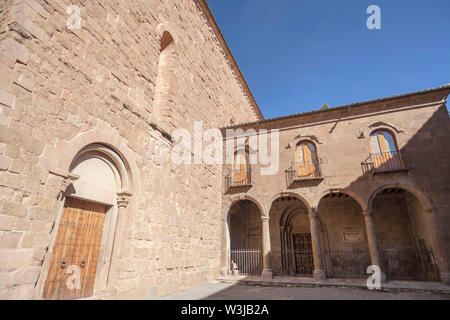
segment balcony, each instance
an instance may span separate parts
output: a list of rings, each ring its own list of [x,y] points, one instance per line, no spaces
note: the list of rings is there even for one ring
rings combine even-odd
[[[250,188],[252,185],[251,173],[251,169],[247,168],[246,170],[233,170],[228,173],[225,177],[225,188],[226,192],[230,191],[230,189],[246,188]]]
[[[401,156],[397,151],[387,152],[374,154],[370,154],[368,158],[362,164],[361,162],[363,173],[365,174],[370,172],[373,174],[379,174],[396,172],[409,171],[405,166]]]
[[[318,181],[323,179],[320,169],[319,163],[317,162],[305,161],[307,162],[299,162],[291,163],[291,167],[286,171],[286,177],[287,185],[289,186],[296,182]]]

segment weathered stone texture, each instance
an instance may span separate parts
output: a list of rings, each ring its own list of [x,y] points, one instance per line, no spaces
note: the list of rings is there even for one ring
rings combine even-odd
[[[153,101],[160,51],[160,42],[157,29],[160,24],[165,25],[175,40],[177,65],[176,74],[178,85],[174,98],[176,103],[170,118],[171,127],[193,128],[194,120],[203,121],[205,127],[222,127],[238,121],[254,121],[259,118],[208,21],[195,1],[80,1],[82,29],[70,31],[65,27],[69,16],[66,11],[73,1],[11,0],[2,2],[0,9],[0,148],[0,235],[1,250],[25,250],[27,255],[5,255],[0,266],[0,298],[40,298],[35,285],[50,242],[57,213],[60,177],[52,173],[65,151],[71,148],[71,141],[81,134],[100,128],[105,132],[117,134],[124,139],[130,151],[138,161],[140,193],[133,195],[132,217],[125,231],[127,250],[119,267],[120,291],[133,292],[135,297],[144,297],[151,293],[145,288],[158,287],[151,294],[162,294],[199,284],[219,273],[221,192],[222,177],[221,166],[175,166],[169,160],[172,143],[158,131]]]

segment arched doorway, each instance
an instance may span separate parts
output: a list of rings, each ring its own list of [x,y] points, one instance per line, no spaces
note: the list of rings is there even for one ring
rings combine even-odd
[[[318,213],[321,224],[321,238],[323,245],[323,254],[325,261],[327,275],[331,278],[367,278],[366,270],[371,264],[371,260],[369,251],[365,224],[362,209],[360,205],[354,198],[347,194],[342,192],[333,192],[325,195],[320,201],[318,207]]]
[[[393,187],[389,187],[378,191],[372,199],[371,205],[378,244],[380,250],[382,265],[382,269],[389,280],[410,280],[437,281],[440,279],[438,265],[435,258],[435,251],[433,247],[433,231],[430,224],[429,219],[430,212],[426,212],[420,200],[412,193],[401,188]]]
[[[125,210],[130,200],[131,195],[127,190],[131,189],[132,180],[128,163],[115,150],[103,144],[95,143],[86,146],[80,150],[72,161],[68,170],[71,183],[66,184],[60,198],[60,208],[49,252],[44,263],[45,270],[42,291],[42,296],[48,300],[89,298],[94,295],[97,290],[104,290],[110,277],[112,260],[116,261],[118,257],[118,248],[120,244],[121,227],[123,227]]]
[[[271,224],[272,260],[274,274],[279,275],[299,276],[308,277],[312,276],[314,271],[314,261],[313,256],[310,223],[308,215],[308,209],[305,203],[297,197],[287,195],[279,198],[274,201],[270,210]]]
[[[249,200],[240,200],[232,205],[228,214],[228,219],[230,263],[230,272],[235,274],[238,273],[242,275],[260,275],[262,271],[262,259],[261,255],[262,239],[262,233],[261,212],[258,206],[253,202]]]

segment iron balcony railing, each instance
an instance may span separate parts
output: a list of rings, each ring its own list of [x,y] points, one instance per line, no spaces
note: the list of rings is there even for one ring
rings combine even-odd
[[[248,168],[245,170],[234,170],[230,171],[230,173],[225,176],[225,187],[227,191],[231,188],[236,187],[240,187],[251,186],[252,184],[251,174],[251,170],[252,169]]]
[[[286,172],[286,177],[288,185],[289,185],[296,181],[303,181],[312,180],[323,179],[318,161],[305,161],[303,162],[291,162],[290,168]]]
[[[363,173],[371,172],[376,174],[377,173],[383,173],[408,170],[404,165],[403,160],[400,154],[396,151],[387,152],[372,154],[370,154],[368,158],[361,164],[363,169]]]

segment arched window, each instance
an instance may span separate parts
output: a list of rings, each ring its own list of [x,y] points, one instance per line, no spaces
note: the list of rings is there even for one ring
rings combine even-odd
[[[389,162],[396,166],[401,164],[396,142],[394,136],[389,132],[385,130],[377,130],[372,133],[370,137],[370,142],[371,154],[372,158],[375,168],[378,168],[383,165]]]
[[[169,32],[165,31],[160,41],[160,52],[157,75],[156,79],[153,106],[153,113],[161,120],[164,125],[169,125],[172,115],[171,111],[175,106],[175,94],[177,83],[175,71],[177,67],[177,55],[175,43],[173,38]]]
[[[249,184],[249,176],[248,159],[248,155],[247,151],[243,152],[240,152],[236,151],[234,156],[233,167],[233,185],[245,185]]]
[[[320,177],[320,172],[319,170],[317,154],[315,146],[312,142],[305,141],[297,144],[295,154],[295,159],[297,171],[297,176],[300,178],[316,178]]]

